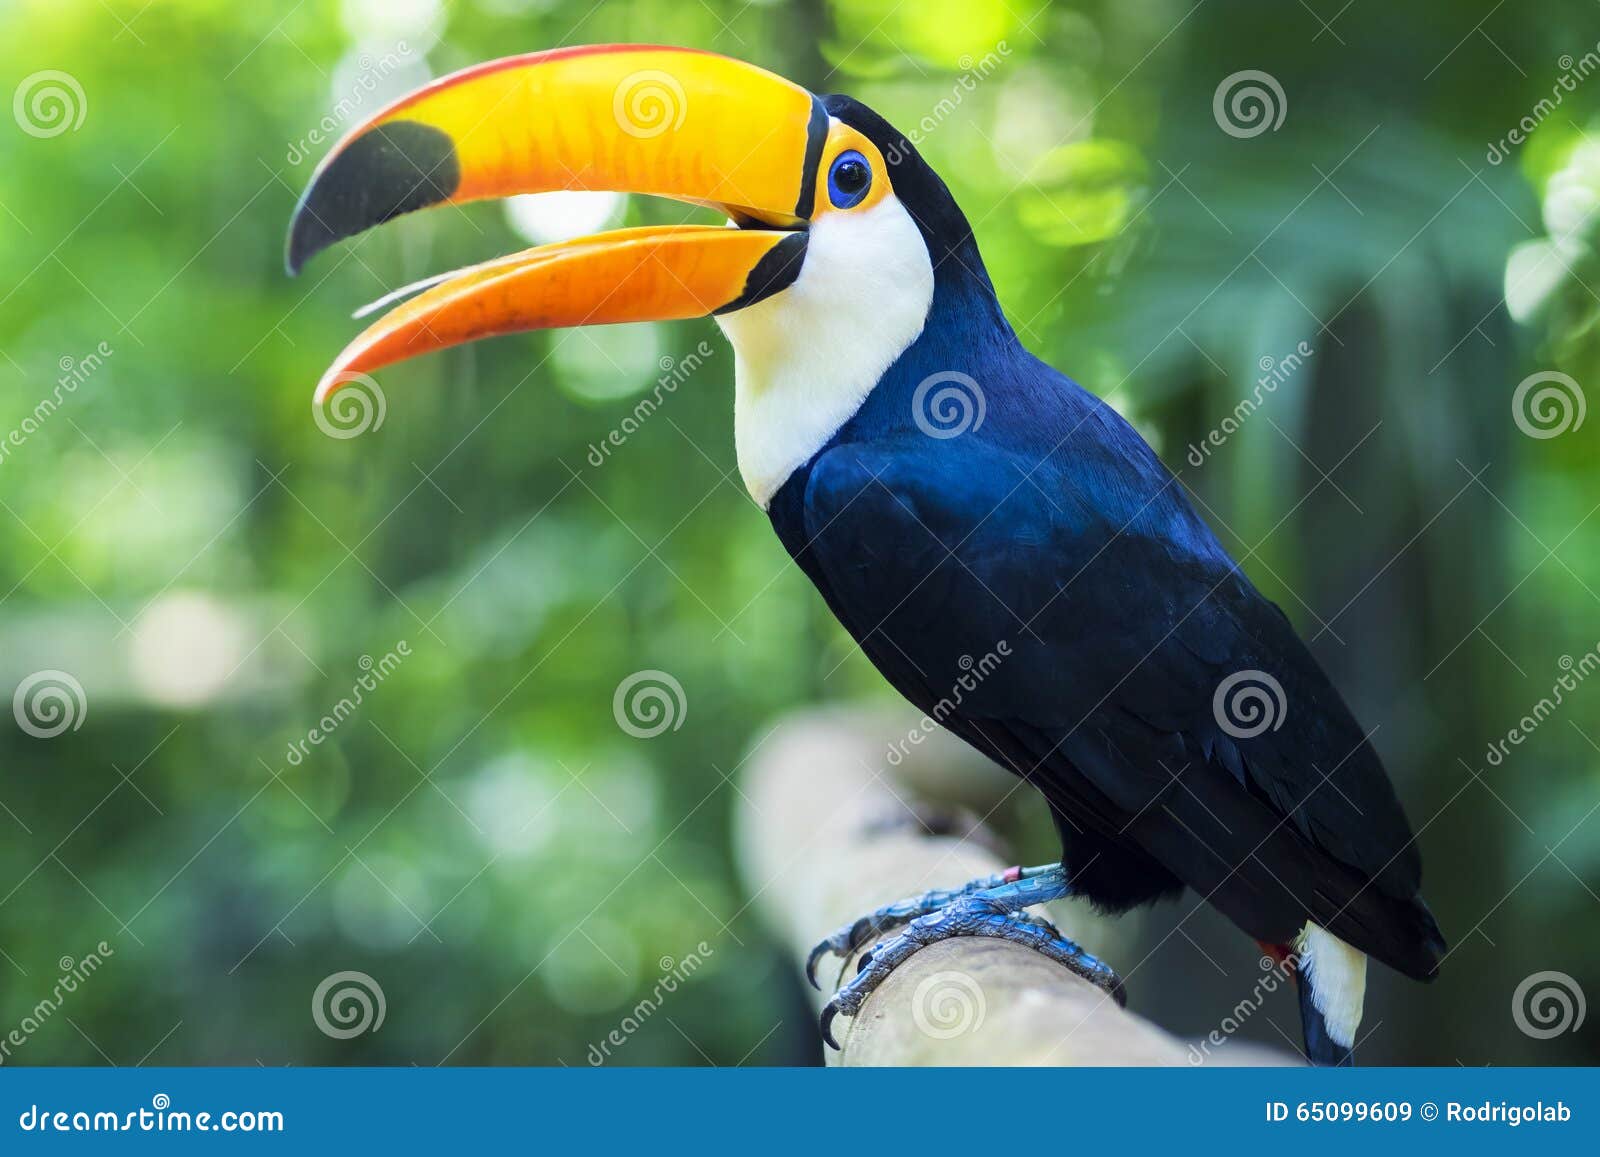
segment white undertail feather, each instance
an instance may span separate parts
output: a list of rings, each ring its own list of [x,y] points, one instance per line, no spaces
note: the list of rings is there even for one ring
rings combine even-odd
[[[1302,981],[1311,985],[1312,1004],[1323,1016],[1331,1040],[1344,1047],[1353,1047],[1356,1033],[1362,1017],[1366,982],[1367,960],[1365,955],[1318,925],[1307,922],[1296,943],[1295,949]]]
[[[806,255],[798,279],[784,291],[746,308],[717,318],[735,350],[735,422],[738,465],[748,492],[764,509],[793,471],[814,455],[854,414],[890,365],[921,334],[933,296],[933,269],[917,224],[892,194],[866,212],[824,212],[810,225]]]

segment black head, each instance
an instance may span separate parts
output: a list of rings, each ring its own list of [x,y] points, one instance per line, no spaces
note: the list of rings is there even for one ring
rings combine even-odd
[[[831,95],[821,98],[827,112],[872,141],[884,158],[895,193],[921,231],[938,279],[957,281],[976,280],[992,295],[993,291],[970,225],[944,181],[919,154],[911,139],[862,102],[846,95]]]

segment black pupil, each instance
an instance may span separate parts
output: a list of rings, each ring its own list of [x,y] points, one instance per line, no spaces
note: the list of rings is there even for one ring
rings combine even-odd
[[[840,191],[847,194],[853,194],[865,189],[871,177],[867,166],[859,160],[849,159],[839,165],[835,173],[835,182]]]

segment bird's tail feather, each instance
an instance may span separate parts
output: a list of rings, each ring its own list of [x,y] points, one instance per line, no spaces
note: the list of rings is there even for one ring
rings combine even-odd
[[[1308,1059],[1315,1065],[1329,1067],[1349,1067],[1355,1065],[1353,1048],[1340,1045],[1331,1038],[1323,1014],[1314,1005],[1311,985],[1304,977],[1299,977],[1298,991],[1305,1051]]]

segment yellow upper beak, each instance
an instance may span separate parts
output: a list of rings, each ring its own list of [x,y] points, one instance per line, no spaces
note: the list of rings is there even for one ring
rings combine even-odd
[[[290,229],[287,263],[292,273],[322,249],[400,214],[429,206],[519,193],[577,189],[648,193],[716,207],[745,227],[737,230],[701,227],[630,230],[535,249],[465,270],[399,307],[351,343],[319,385],[320,398],[349,376],[422,353],[497,333],[552,326],[691,317],[749,304],[789,285],[798,273],[829,119],[820,102],[804,89],[756,67],[710,53],[670,48],[623,45],[562,49],[493,61],[441,79],[394,103],[346,135],[319,165],[297,207]]]

